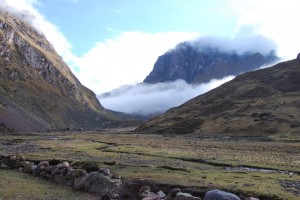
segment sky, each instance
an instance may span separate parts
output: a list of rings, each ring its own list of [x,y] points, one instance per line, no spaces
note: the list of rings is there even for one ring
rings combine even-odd
[[[280,0],[276,1],[262,0],[155,0],[0,0],[0,7],[15,13],[26,11],[31,16],[30,23],[43,33],[75,74],[82,84],[93,90],[98,95],[126,85],[141,83],[151,71],[155,62],[160,55],[173,48],[179,43],[188,40],[198,41],[204,38],[211,38],[213,42],[218,41],[218,45],[225,49],[233,45],[242,49],[249,48],[265,49],[267,45],[258,41],[262,38],[267,38],[272,46],[276,47],[277,53],[284,60],[295,58],[300,50],[300,0]]]
[[[258,34],[273,40],[278,47],[277,51],[280,56],[286,59],[294,58],[300,48],[300,28],[299,24],[300,14],[298,10],[300,4],[298,0],[273,1],[263,0],[184,0],[108,0],[0,0],[2,6],[18,10],[27,10],[35,16],[33,24],[43,32],[82,83],[98,94],[126,85],[142,82],[152,69],[157,58],[180,42],[204,36],[215,36],[233,38],[242,35]]]

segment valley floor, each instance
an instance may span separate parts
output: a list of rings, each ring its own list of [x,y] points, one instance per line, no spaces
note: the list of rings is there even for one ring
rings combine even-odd
[[[203,196],[206,191],[212,189],[220,189],[228,191],[244,196],[254,196],[263,199],[284,199],[295,200],[300,198],[300,183],[299,179],[300,169],[300,135],[276,135],[261,137],[224,137],[220,136],[210,137],[195,135],[146,135],[134,133],[129,129],[115,129],[86,132],[54,132],[19,134],[0,134],[0,147],[2,155],[23,155],[30,161],[54,160],[69,161],[75,166],[89,170],[95,167],[108,167],[114,172],[127,179],[147,179],[158,185],[178,186],[189,189],[199,196]],[[11,178],[9,183],[14,182],[22,183],[22,179],[30,179],[25,175],[15,172],[0,170],[1,177],[0,182],[0,198],[4,199],[13,193],[13,187],[6,183]],[[29,188],[24,190],[30,191],[35,185],[34,179],[24,182]],[[47,190],[47,183],[41,180],[45,194],[51,191],[52,184]],[[41,194],[37,193],[34,197],[38,199]],[[65,188],[67,194],[70,188]],[[15,187],[16,193],[19,187]]]

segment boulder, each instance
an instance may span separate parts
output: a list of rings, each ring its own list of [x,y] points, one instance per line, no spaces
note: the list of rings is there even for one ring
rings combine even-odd
[[[145,197],[141,200],[160,200],[161,199],[159,195],[152,192],[151,191],[148,195],[148,196]]]
[[[0,167],[3,168],[8,168],[8,165],[4,163],[1,163]]]
[[[47,161],[43,161],[39,163],[38,166],[39,167],[43,166],[46,167],[50,166],[49,162]]]
[[[139,198],[143,199],[144,198],[149,196],[150,194],[150,190],[151,192],[150,186],[146,185],[142,186],[141,186],[138,193]]]
[[[166,194],[162,191],[160,191],[157,193],[161,199],[165,198],[166,196]]]
[[[74,184],[74,189],[80,191],[85,189],[85,183],[88,176],[87,174],[85,175],[84,175],[75,179]]]
[[[178,194],[177,192],[175,199],[173,200],[193,200],[194,198],[191,194],[187,193],[185,193],[179,192]]]
[[[169,192],[173,198],[174,197],[178,194],[177,193],[181,192],[181,189],[179,188],[174,188]]]
[[[122,183],[120,179],[113,179],[110,177],[101,173],[96,172],[92,172],[87,176],[84,186],[85,184],[85,191],[100,196],[108,195],[109,196],[112,198],[114,195],[114,194],[118,194],[119,189]]]
[[[206,193],[204,197],[204,200],[242,200],[239,197],[234,194],[223,191],[217,190],[213,190],[206,192]]]
[[[23,171],[26,173],[32,173],[35,168],[37,168],[37,165],[35,165],[30,163],[26,165],[25,164]]]
[[[99,171],[100,172],[106,175],[110,175],[111,173],[110,174],[110,169],[106,168],[103,168],[99,169]]]
[[[69,162],[64,161],[62,164],[62,167],[65,168],[69,168],[70,166]]]
[[[67,178],[61,174],[57,174],[59,175],[55,175],[53,179],[53,180],[59,184],[63,185],[66,184],[67,180]]]

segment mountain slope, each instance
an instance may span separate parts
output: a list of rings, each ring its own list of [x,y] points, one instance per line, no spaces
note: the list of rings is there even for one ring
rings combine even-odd
[[[229,52],[221,51],[217,47],[201,46],[196,48],[191,42],[184,42],[179,44],[172,50],[159,57],[154,65],[153,69],[143,82],[148,83],[154,83],[172,81],[179,79],[183,79],[188,83],[201,83],[210,81],[212,79],[219,79],[231,75],[236,75],[253,70],[263,65],[269,64],[279,59],[272,50],[267,56],[257,52],[255,53],[246,52],[242,54],[238,54],[235,50]]]
[[[0,17],[0,113],[0,121],[9,127],[24,131],[40,130],[52,128],[58,129],[67,127],[72,128],[86,128],[99,127],[113,122],[118,119],[114,115],[103,108],[92,91],[82,85],[61,58],[42,34],[26,23],[19,19],[6,14],[1,14]]]
[[[207,135],[215,134],[254,135],[282,133],[299,133],[300,125],[300,58],[280,63],[272,67],[243,74],[213,90],[195,98],[176,108],[171,109],[164,114],[148,121],[136,130],[140,131],[154,133],[180,134],[187,133],[193,133]]]

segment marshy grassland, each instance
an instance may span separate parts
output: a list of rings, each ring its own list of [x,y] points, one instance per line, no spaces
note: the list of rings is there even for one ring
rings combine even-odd
[[[58,160],[71,162],[73,166],[91,170],[96,167],[107,167],[125,179],[145,179],[150,180],[154,183],[192,188],[200,194],[204,194],[208,189],[221,189],[246,196],[255,196],[261,199],[284,199],[295,200],[300,198],[300,150],[300,135],[291,134],[248,137],[234,137],[216,136],[206,137],[199,135],[159,135],[139,134],[128,129],[111,129],[107,130],[76,132],[55,132],[12,134],[1,134],[0,139],[0,149],[2,155],[24,155],[27,160],[36,161],[48,160],[58,161]],[[0,179],[0,199],[12,193],[13,188],[19,188],[14,186],[5,192],[5,188],[10,186],[7,181],[27,184],[28,189],[23,189],[29,193],[34,186],[36,178],[27,176],[21,173],[4,170],[0,170],[1,177],[7,177]],[[40,180],[43,186],[42,191],[48,195],[48,187],[55,187],[44,180]],[[72,189],[59,187],[67,194]],[[89,198],[86,195],[79,199]],[[37,197],[42,194],[36,193]],[[24,179],[28,181],[18,181]]]

